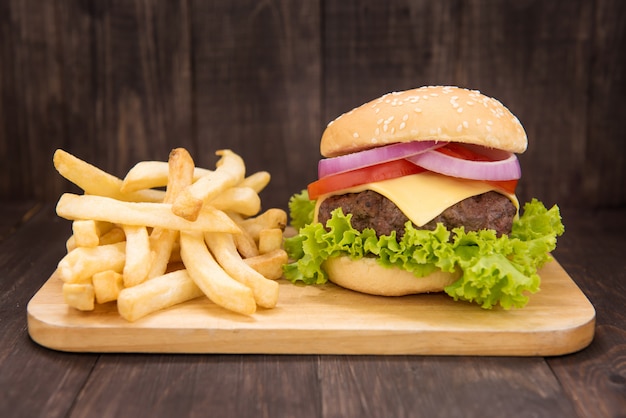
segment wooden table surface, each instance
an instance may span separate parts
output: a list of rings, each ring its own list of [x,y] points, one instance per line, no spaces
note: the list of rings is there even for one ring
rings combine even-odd
[[[626,266],[624,250],[626,242],[626,209],[595,212],[561,208],[567,233],[560,239],[555,256],[593,304],[597,314],[596,337],[586,349],[570,355],[550,357],[378,356],[286,355],[91,354],[57,352],[37,345],[28,336],[26,304],[51,274],[65,250],[64,243],[69,233],[69,223],[56,217],[53,205],[30,202],[2,202],[0,208],[0,417],[67,417],[174,416],[347,417],[459,416],[608,417],[624,416],[626,409]]]

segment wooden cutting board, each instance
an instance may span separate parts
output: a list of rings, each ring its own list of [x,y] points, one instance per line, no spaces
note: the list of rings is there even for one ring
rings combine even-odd
[[[545,356],[559,355],[578,351],[592,342],[595,326],[595,309],[557,261],[551,261],[540,272],[542,279],[541,291],[533,295],[527,307],[517,310],[484,310],[476,305],[457,302],[442,294],[433,294],[398,297],[380,297],[361,294],[340,288],[332,284],[320,286],[297,286],[281,279],[279,305],[271,310],[261,309],[249,317],[228,312],[202,297],[154,314],[132,323],[127,322],[118,315],[115,303],[100,305],[93,312],[80,312],[63,304],[60,279],[54,274],[30,301],[27,308],[29,334],[34,341],[51,349],[79,352],[233,353],[318,354],[379,354]]]

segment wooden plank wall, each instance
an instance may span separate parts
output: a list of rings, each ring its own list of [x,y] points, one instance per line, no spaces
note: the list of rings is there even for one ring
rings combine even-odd
[[[451,84],[475,88],[500,99],[519,117],[528,132],[530,147],[520,158],[524,174],[519,190],[521,200],[535,195],[551,205],[588,208],[623,207],[626,203],[626,136],[622,130],[626,79],[626,2],[619,0],[368,0],[362,1],[234,0],[1,0],[0,9],[0,198],[55,201],[61,192],[72,188],[54,172],[51,161],[55,148],[63,148],[120,177],[137,161],[147,159],[165,160],[171,147],[186,146],[200,165],[211,166],[217,161],[213,151],[227,146],[245,157],[250,172],[265,168],[274,176],[263,197],[265,206],[286,207],[287,198],[315,178],[319,138],[326,123],[344,111],[387,92],[430,84]]]

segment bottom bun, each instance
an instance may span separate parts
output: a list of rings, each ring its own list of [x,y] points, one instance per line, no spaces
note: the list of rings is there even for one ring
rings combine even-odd
[[[363,293],[385,296],[399,296],[422,293],[439,292],[457,280],[460,276],[460,272],[448,273],[438,270],[424,277],[416,277],[413,273],[393,267],[389,268],[381,266],[374,258],[362,258],[358,260],[353,260],[346,256],[327,258],[323,266],[328,275],[330,281],[342,287]]]

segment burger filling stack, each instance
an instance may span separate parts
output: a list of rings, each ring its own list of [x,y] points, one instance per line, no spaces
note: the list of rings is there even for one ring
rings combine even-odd
[[[527,136],[520,122],[502,103],[477,91],[449,86],[428,86],[406,91],[390,93],[343,114],[329,124],[321,138],[318,180],[308,185],[307,190],[293,196],[289,204],[292,224],[299,232],[284,243],[292,261],[284,267],[285,277],[295,283],[320,284],[330,281],[345,288],[374,295],[392,296],[443,291],[455,300],[475,303],[484,308],[521,308],[527,304],[530,294],[540,290],[539,268],[549,260],[557,239],[565,231],[557,205],[548,209],[536,198],[520,207],[515,192],[522,173],[517,155],[527,149]]]

